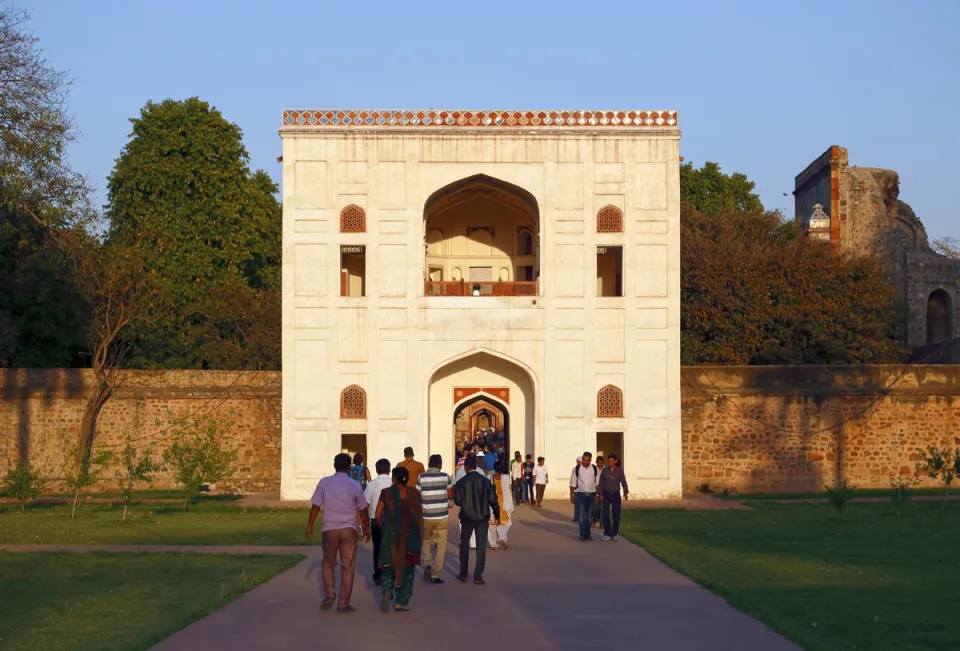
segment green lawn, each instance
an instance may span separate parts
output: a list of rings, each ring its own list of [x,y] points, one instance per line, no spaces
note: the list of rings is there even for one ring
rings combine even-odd
[[[758,500],[763,501],[785,499],[827,499],[829,494],[825,491],[815,491],[800,493],[746,493],[734,496],[729,496],[719,493],[713,496],[718,498],[733,501],[749,501]],[[893,491],[889,488],[882,489],[855,489],[854,498],[889,498]],[[938,498],[943,496],[943,488],[922,487],[909,489],[912,495],[928,498]],[[960,487],[951,487],[947,493],[952,497],[960,496]]]
[[[858,650],[954,650],[960,645],[960,621],[956,609],[960,570],[960,506],[952,503],[944,512],[937,503],[912,503],[898,519],[889,504],[848,504],[841,522],[830,505],[755,503],[752,511],[624,510],[622,534],[673,567],[812,651]]]
[[[221,607],[229,601],[298,562],[300,556],[224,556],[168,554],[100,554],[0,553],[0,649],[8,651],[135,651],[148,648],[192,622]]]
[[[0,505],[0,544],[216,544],[239,545],[290,545],[307,544],[304,535],[308,513],[307,509],[285,508],[248,508],[213,502],[204,502],[192,506],[185,514],[179,505],[157,504],[133,504],[128,511],[126,522],[121,523],[122,506],[107,504],[84,504],[78,509],[77,518],[70,519],[70,505],[35,504],[22,513],[16,505]],[[319,543],[319,525],[313,542]]]

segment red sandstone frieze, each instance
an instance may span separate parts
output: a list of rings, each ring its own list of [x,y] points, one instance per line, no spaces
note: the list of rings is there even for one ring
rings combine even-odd
[[[461,110],[391,110],[322,109],[318,110],[283,110],[283,125],[324,128],[369,128],[376,127],[399,128],[421,127],[442,129],[449,128],[466,128],[541,127],[582,129],[602,127],[624,129],[667,127],[678,127],[678,112],[667,110],[634,110],[628,111],[596,110],[512,111],[490,110],[471,111]]]

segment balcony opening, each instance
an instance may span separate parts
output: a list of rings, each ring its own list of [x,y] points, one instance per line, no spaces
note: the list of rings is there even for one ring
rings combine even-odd
[[[622,278],[623,274],[623,262],[622,247],[616,246],[598,246],[597,251],[597,297],[619,297],[623,296]]]
[[[539,209],[535,198],[528,192],[514,185],[483,175],[477,175],[451,184],[434,193],[425,203],[424,220],[425,264],[424,268],[425,296],[538,296],[539,260],[538,233]]]
[[[366,266],[365,245],[343,245],[341,249],[341,296],[350,297],[365,297],[366,281]]]

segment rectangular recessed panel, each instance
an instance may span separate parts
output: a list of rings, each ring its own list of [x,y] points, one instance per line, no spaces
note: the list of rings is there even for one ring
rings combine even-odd
[[[594,163],[594,179],[595,183],[622,183],[624,180],[624,163]]]
[[[407,326],[407,310],[404,308],[380,308],[378,315],[378,327],[381,329],[405,329]]]
[[[378,411],[380,418],[386,419],[407,418],[407,341],[381,341],[379,345],[379,406]]]
[[[294,472],[296,479],[314,479],[318,480],[330,474],[330,455],[327,450],[328,436],[327,431],[309,430],[294,430]]]
[[[339,163],[338,168],[338,182],[342,184],[345,183],[366,183],[368,179],[367,174],[368,164],[364,161],[344,161]]]
[[[657,244],[636,244],[633,266],[635,276],[636,297],[664,297],[668,295],[668,266],[667,245]]]
[[[667,169],[665,163],[635,163],[633,167],[632,181],[628,199],[631,206],[643,210],[662,210],[667,208]]]
[[[406,245],[400,244],[386,244],[378,246],[378,260],[373,262],[377,267],[377,273],[379,277],[379,296],[384,297],[401,297],[406,296]]]
[[[296,365],[294,370],[295,382],[294,398],[295,402],[294,416],[299,419],[310,418],[327,418],[327,397],[329,366],[327,341],[319,340],[294,342]]]
[[[632,388],[643,389],[661,388],[667,386],[667,341],[642,340],[634,342],[634,359],[630,361],[635,370]]]
[[[597,308],[594,313],[594,322],[596,327],[602,329],[613,329],[622,330],[624,326],[624,310],[619,308]]]
[[[382,220],[378,222],[378,230],[380,234],[402,234],[407,232],[407,221],[384,221]]]
[[[594,311],[594,321],[595,327],[594,332],[595,358],[597,362],[606,363],[618,363],[624,361],[624,310],[617,308],[601,308]]]
[[[642,479],[669,479],[669,441],[668,430],[662,429],[654,429],[652,430],[634,430],[629,433],[632,448],[631,457],[638,460],[637,476]]]
[[[328,229],[328,222],[325,220],[309,220],[297,219],[294,223],[294,231],[298,233],[326,233]]]
[[[327,246],[320,244],[295,244],[294,249],[294,295],[299,296],[326,296],[326,260]]]
[[[406,164],[401,162],[381,162],[378,166],[378,183],[377,192],[379,209],[401,209],[407,206],[406,190]]]
[[[294,185],[295,193],[294,206],[299,209],[325,209],[327,202],[327,182],[326,178],[327,168],[325,161],[297,161],[295,165],[295,178]]]
[[[544,310],[536,308],[524,308],[520,307],[508,309],[500,308],[483,309],[481,304],[475,309],[428,308],[420,310],[420,330],[462,330],[478,332],[485,331],[541,330],[544,326]],[[481,303],[489,299],[477,298],[473,300]]]
[[[665,329],[668,325],[668,312],[667,308],[638,308],[635,313],[635,327],[643,329]]]
[[[555,248],[556,287],[554,292],[556,296],[569,297],[582,297],[584,293],[584,248],[582,244],[558,244]]]
[[[636,221],[635,232],[638,234],[645,234],[654,235],[667,234],[669,229],[669,223],[666,221]]]
[[[559,234],[573,234],[578,235],[584,233],[584,220],[577,220],[575,221],[559,221],[555,222],[555,231]]]
[[[327,313],[326,308],[297,308],[295,311],[295,326],[299,329],[324,329],[328,326],[326,317]]]
[[[580,341],[557,341],[555,345],[555,354],[552,360],[553,371],[552,375],[556,390],[555,402],[556,406],[556,414],[558,418],[582,418],[584,411],[584,343]]]
[[[584,310],[579,308],[558,308],[555,312],[555,327],[558,329],[584,329]]]
[[[556,209],[583,209],[583,163],[557,163],[556,204]]]
[[[338,359],[342,362],[358,362],[367,361],[368,355],[368,339],[367,308],[353,307],[338,308],[338,322],[337,326],[338,340]]]

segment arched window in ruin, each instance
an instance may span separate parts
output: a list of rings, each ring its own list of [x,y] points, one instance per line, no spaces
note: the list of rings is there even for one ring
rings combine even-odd
[[[341,210],[340,217],[340,233],[364,233],[366,230],[365,211],[360,207],[354,204],[349,204]]]
[[[927,303],[927,344],[935,344],[953,339],[953,302],[949,294],[944,289],[937,289],[929,295]]]
[[[619,233],[623,232],[623,214],[620,209],[612,205],[606,205],[597,212],[597,233]]]
[[[533,255],[533,236],[531,230],[526,227],[520,227],[517,235],[516,252],[517,255]]]
[[[340,403],[340,418],[345,419],[366,419],[366,394],[364,390],[357,385],[350,385],[341,392]]]
[[[597,416],[600,418],[623,418],[623,395],[620,389],[612,385],[606,385],[599,390],[597,396]]]

